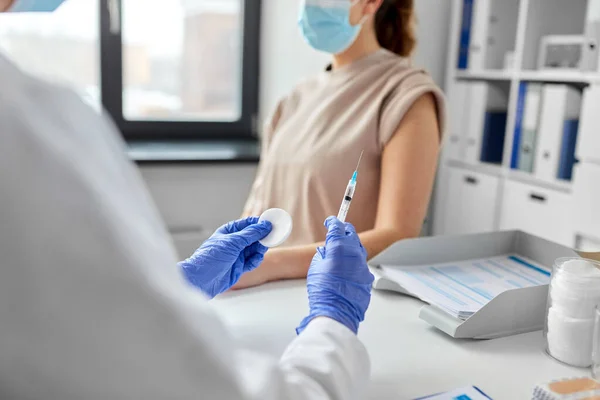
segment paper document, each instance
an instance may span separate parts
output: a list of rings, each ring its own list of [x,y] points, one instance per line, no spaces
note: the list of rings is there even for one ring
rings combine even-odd
[[[386,278],[401,285],[406,291],[418,298],[441,309],[458,318],[465,320],[484,306],[495,297],[507,290],[549,284],[551,270],[521,256],[511,255],[496,257],[423,266],[382,266],[381,268]]]
[[[415,400],[490,400],[492,399],[477,387],[467,387],[465,388],[458,389],[448,392],[434,395],[417,399]]]

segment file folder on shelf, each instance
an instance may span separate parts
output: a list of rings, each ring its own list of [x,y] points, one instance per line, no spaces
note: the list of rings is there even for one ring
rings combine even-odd
[[[457,69],[462,70],[476,70],[499,69],[505,68],[504,62],[506,53],[514,50],[516,23],[518,16],[519,5],[518,0],[505,0],[501,1],[483,0],[462,0],[462,14],[458,50]]]
[[[445,236],[403,240],[395,244],[370,261],[375,277],[374,289],[393,291],[410,295],[404,288],[385,276],[384,272],[378,267],[383,265],[404,266],[427,265],[513,254],[520,255],[551,269],[555,260],[562,257],[578,257],[575,251],[566,247],[519,231],[508,231],[471,235]],[[539,330],[543,328],[545,318],[548,284],[526,288],[509,290],[497,296],[465,321],[452,316],[443,310],[431,305],[423,305],[419,317],[454,338],[488,339]]]
[[[464,154],[466,139],[466,132],[467,128],[466,124],[470,101],[470,96],[469,83],[459,81],[451,85],[448,95],[449,119],[449,129],[446,147],[446,153],[449,158],[462,161],[464,160]]]
[[[501,158],[505,131],[505,116],[508,105],[508,96],[499,85],[489,83],[477,82],[469,84],[469,106],[466,115],[467,126],[466,131],[466,145],[464,159],[466,162],[476,164],[481,161],[490,162],[495,162],[499,154]],[[492,157],[492,160],[488,161],[487,157]]]
[[[511,169],[518,169],[519,165],[519,159],[522,133],[524,112],[525,110],[525,101],[527,93],[528,83],[522,81],[519,86],[519,91],[518,96],[516,113],[515,120],[515,124],[513,136],[513,145],[511,157]]]
[[[573,172],[573,168],[576,162],[575,152],[578,134],[579,120],[568,120],[564,122],[563,133],[557,178],[558,176],[558,179],[570,181],[572,178]]]
[[[490,16],[491,0],[463,0],[463,12],[461,32],[459,47],[459,56],[458,69],[480,70],[484,69],[485,65],[486,53],[488,46],[488,27]]]
[[[528,84],[523,118],[522,135],[519,159],[519,170],[527,172],[533,172],[535,155],[537,142],[539,115],[541,103],[541,96],[542,84],[533,83]]]
[[[488,30],[491,6],[491,0],[477,0],[474,2],[473,13],[473,18],[471,28],[471,34],[469,52],[469,70],[481,70],[485,69],[486,61],[486,54],[488,50]]]
[[[486,108],[487,106],[488,90],[489,84],[481,82],[469,83],[469,108],[466,114],[466,142],[464,160],[469,163],[475,164],[479,162],[481,154],[481,141],[484,128]]]
[[[564,179],[570,179],[574,158],[574,148],[576,141],[579,116],[581,108],[581,93],[573,87],[566,85],[545,84],[542,90],[542,109],[540,116],[538,149],[535,164],[535,173],[538,178],[554,182],[557,178]]]
[[[600,124],[600,113],[598,107],[600,103],[600,85],[592,84],[584,90],[576,149],[577,159],[583,163],[589,163],[600,164],[600,137],[598,131]]]
[[[467,69],[469,66],[469,56],[471,41],[471,29],[473,21],[473,14],[474,0],[463,0],[462,16],[460,37],[458,61],[457,69]]]
[[[483,133],[481,155],[481,161],[484,162],[496,164],[501,164],[503,159],[503,152],[505,135],[507,118],[507,111],[487,111],[485,117],[485,121]]]

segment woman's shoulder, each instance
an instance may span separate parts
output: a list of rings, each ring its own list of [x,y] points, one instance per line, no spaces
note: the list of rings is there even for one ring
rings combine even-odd
[[[324,86],[327,82],[325,70],[318,73],[299,79],[296,83],[292,89],[288,94],[288,97],[300,96],[304,93],[313,92]]]
[[[285,110],[292,111],[301,103],[301,101],[308,96],[313,96],[320,92],[323,87],[323,77],[320,75],[314,75],[312,76],[303,78],[298,81],[284,96],[280,98],[280,104],[283,113]]]
[[[389,52],[390,53],[383,62],[385,66],[385,81],[382,95],[381,144],[386,144],[396,131],[400,123],[408,111],[425,95],[433,96],[435,110],[437,115],[441,131],[444,131],[446,124],[446,103],[443,91],[425,69],[413,65],[412,61]]]
[[[417,86],[428,85],[435,88],[438,88],[438,86],[428,72],[424,68],[414,65],[413,61],[409,58],[399,56],[387,50],[383,50],[381,61],[378,66],[383,72],[381,75],[383,79],[385,79],[391,84],[397,85],[401,83],[408,86]]]

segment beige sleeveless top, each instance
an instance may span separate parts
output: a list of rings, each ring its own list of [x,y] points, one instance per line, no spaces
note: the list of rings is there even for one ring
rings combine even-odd
[[[285,245],[307,244],[324,240],[326,231],[322,224],[327,216],[337,214],[347,186],[362,150],[364,154],[360,168],[357,189],[347,219],[361,232],[374,228],[378,202],[382,150],[397,130],[406,112],[419,97],[428,92],[435,94],[438,102],[438,117],[442,131],[445,126],[445,108],[442,92],[424,71],[412,68],[409,61],[386,50],[381,50],[342,68],[324,72],[298,86],[280,102],[273,116],[267,123],[263,132],[261,158],[256,178],[244,211],[245,215],[260,215],[264,210],[275,207],[287,210],[293,216],[294,230]]]

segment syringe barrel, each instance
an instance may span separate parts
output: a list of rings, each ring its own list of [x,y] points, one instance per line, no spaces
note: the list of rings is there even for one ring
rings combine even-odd
[[[350,181],[346,189],[345,196],[345,198],[350,198],[350,200],[353,198],[356,186],[356,185],[351,182],[353,181]]]
[[[350,181],[346,189],[344,197],[337,217],[340,221],[345,222],[351,203],[355,192],[356,184]]]
[[[341,206],[337,217],[341,222],[345,222],[350,205],[351,201],[344,200]]]

